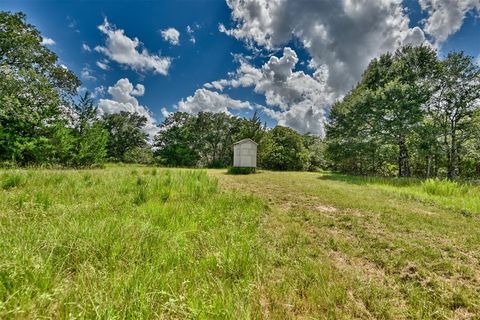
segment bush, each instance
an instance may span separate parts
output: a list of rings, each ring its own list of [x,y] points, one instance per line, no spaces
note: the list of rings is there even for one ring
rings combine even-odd
[[[229,167],[228,169],[228,173],[231,174],[238,174],[242,175],[251,174],[256,172],[256,168],[254,167]]]

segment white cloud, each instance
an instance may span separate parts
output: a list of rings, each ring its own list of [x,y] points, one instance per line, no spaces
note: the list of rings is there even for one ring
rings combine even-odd
[[[163,117],[166,118],[169,116],[171,116],[169,115],[173,112],[169,112],[164,106],[162,109],[161,107],[161,112]]]
[[[196,90],[193,96],[189,96],[184,101],[183,99],[179,102],[177,107],[179,112],[185,112],[195,114],[202,111],[205,112],[213,112],[217,113],[222,112],[230,114],[229,109],[253,109],[253,106],[248,102],[237,100],[230,98],[227,94],[222,94],[202,88]]]
[[[294,38],[298,40],[309,53],[314,63],[318,66],[326,65],[328,72],[327,84],[340,95],[352,88],[358,80],[371,59],[387,51],[392,51],[404,43],[419,44],[424,43],[424,36],[421,28],[409,28],[409,19],[403,10],[402,0],[365,0],[361,1],[345,0],[341,1],[337,0],[300,1],[292,0],[226,0],[232,11],[232,18],[237,23],[235,28],[228,30],[220,25],[220,30],[239,39],[243,40],[250,46],[257,45],[270,49],[280,48]]]
[[[92,50],[89,45],[88,45],[85,43],[82,44],[82,49],[87,52],[91,52]]]
[[[89,81],[96,81],[97,79],[96,77],[92,75],[92,70],[87,66],[86,66],[82,69],[81,74],[81,76],[82,80]]]
[[[96,64],[99,68],[106,71],[107,70],[109,70],[109,67],[107,63],[105,62],[97,61]]]
[[[105,17],[104,23],[97,27],[103,33],[107,36],[105,46],[99,46],[95,47],[95,50],[103,54],[111,60],[126,66],[138,72],[152,71],[157,74],[167,75],[172,60],[168,57],[163,57],[159,55],[150,54],[146,48],[141,48],[142,44],[138,38],[129,38],[122,29],[117,29],[109,23]]]
[[[96,87],[94,90],[93,94],[92,94],[94,98],[102,96],[104,96],[106,89],[103,85],[99,85],[101,86]]]
[[[53,39],[46,37],[42,37],[41,45],[47,45],[52,46],[50,45],[55,45],[56,43]]]
[[[205,84],[205,87],[221,90],[227,87],[253,87],[255,92],[265,95],[267,106],[262,108],[265,114],[276,120],[282,125],[289,126],[303,133],[308,132],[323,136],[325,116],[336,96],[326,85],[326,80],[328,76],[328,70],[324,67],[319,67],[312,76],[300,71],[294,71],[295,66],[299,60],[295,51],[286,46],[281,57],[272,56],[260,69],[251,65],[244,59],[240,59],[240,66],[230,79],[223,79]],[[274,112],[273,107],[279,109]]]
[[[161,32],[162,38],[166,41],[170,42],[173,45],[178,45],[179,43],[179,39],[180,35],[179,31],[174,28],[167,28],[169,29],[161,30]]]
[[[326,0],[308,1],[286,0],[227,0],[235,26],[231,29],[219,24],[219,30],[244,42],[257,55],[267,51],[277,51],[292,40],[298,41],[309,54],[308,68],[314,71],[311,76],[301,71],[294,72],[294,67],[299,61],[294,51],[285,47],[281,58],[272,57],[262,68],[257,68],[243,61],[233,77],[212,82],[204,85],[208,88],[221,90],[225,87],[252,86],[257,93],[264,94],[269,108],[263,111],[281,124],[290,126],[302,132],[310,132],[323,135],[325,118],[332,103],[354,87],[371,60],[386,52],[391,52],[403,45],[408,44],[414,45],[429,44],[422,29],[418,27],[409,28],[410,21],[402,0]],[[460,0],[470,2],[479,0]]]
[[[434,37],[437,42],[441,44],[443,42],[451,35],[458,31],[462,25],[465,17],[468,12],[474,10],[478,16],[480,13],[480,0],[419,0],[421,8],[429,14],[425,21],[424,27],[424,31]]]
[[[196,39],[194,35],[194,31],[193,27],[192,27],[189,25],[188,24],[186,29],[189,36],[190,37],[189,40],[191,42],[194,44],[196,43]]]
[[[119,79],[115,85],[108,88],[108,92],[111,96],[111,99],[100,99],[98,105],[101,113],[118,113],[122,111],[133,113],[137,113],[147,118],[147,122],[144,131],[149,134],[150,138],[153,138],[158,131],[158,127],[156,125],[156,121],[149,111],[147,107],[141,105],[135,96],[142,96],[145,92],[145,87],[139,83],[135,86],[126,78]]]

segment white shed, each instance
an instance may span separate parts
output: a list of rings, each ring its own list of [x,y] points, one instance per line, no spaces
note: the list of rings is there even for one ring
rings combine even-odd
[[[234,144],[234,167],[256,167],[257,161],[257,143],[250,139],[244,139],[239,141]]]

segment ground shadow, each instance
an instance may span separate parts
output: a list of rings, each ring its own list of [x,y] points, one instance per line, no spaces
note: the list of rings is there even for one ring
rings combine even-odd
[[[422,180],[417,178],[405,178],[387,177],[365,176],[359,176],[347,175],[339,173],[325,173],[318,178],[321,180],[337,181],[358,185],[369,185],[373,184],[378,185],[388,185],[398,187],[408,187],[420,184]]]

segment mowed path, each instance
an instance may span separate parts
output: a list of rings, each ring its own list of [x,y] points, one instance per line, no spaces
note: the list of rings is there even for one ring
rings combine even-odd
[[[217,178],[222,189],[256,194],[264,199],[268,207],[259,235],[259,240],[264,251],[258,269],[258,279],[254,291],[264,318],[306,318],[423,319],[476,319],[480,317],[480,220],[477,215],[467,216],[370,185],[359,185],[333,179],[319,173],[267,172],[244,176],[227,175],[224,170],[208,170],[209,174]]]

